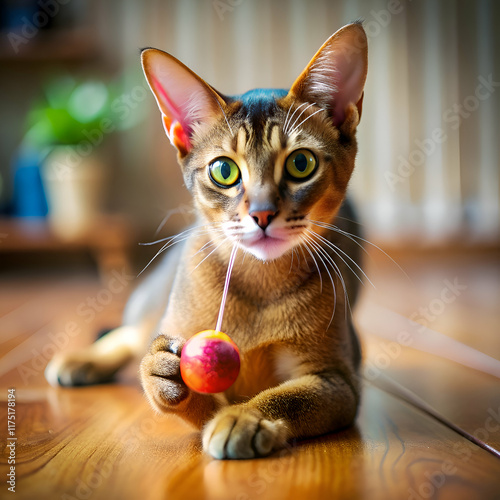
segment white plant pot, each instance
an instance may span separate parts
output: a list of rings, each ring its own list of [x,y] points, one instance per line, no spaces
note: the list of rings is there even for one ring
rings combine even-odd
[[[105,166],[99,158],[93,154],[83,157],[73,146],[57,146],[49,153],[44,162],[41,171],[49,208],[49,219],[54,232],[60,237],[68,240],[78,238],[90,229],[95,219],[99,216],[103,198],[105,179]]]

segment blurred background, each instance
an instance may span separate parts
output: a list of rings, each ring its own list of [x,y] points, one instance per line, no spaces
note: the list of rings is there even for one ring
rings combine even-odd
[[[500,232],[500,55],[500,35],[495,23],[500,19],[500,4],[493,0],[444,0],[440,1],[382,0],[145,0],[137,3],[131,0],[0,0],[0,107],[2,115],[0,142],[0,254],[5,265],[35,265],[43,257],[77,252],[89,246],[97,252],[101,266],[130,252],[142,262],[152,255],[151,250],[138,247],[137,241],[150,241],[167,214],[172,214],[161,230],[162,236],[176,232],[186,223],[189,201],[172,148],[163,133],[160,117],[140,69],[139,49],[151,45],[172,53],[224,94],[239,93],[255,87],[289,87],[327,37],[348,22],[362,18],[369,38],[369,71],[359,135],[359,156],[351,187],[369,239],[389,248],[442,247],[498,247]]]

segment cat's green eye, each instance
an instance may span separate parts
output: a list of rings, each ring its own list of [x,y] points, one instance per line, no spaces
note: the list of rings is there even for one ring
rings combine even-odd
[[[217,185],[224,188],[228,188],[237,184],[240,179],[240,171],[236,163],[231,159],[226,157],[222,157],[215,160],[209,164],[209,175],[212,181]]]
[[[316,158],[312,152],[306,149],[300,149],[291,153],[286,160],[285,167],[286,167],[286,171],[293,180],[305,180],[315,171],[317,163]]]

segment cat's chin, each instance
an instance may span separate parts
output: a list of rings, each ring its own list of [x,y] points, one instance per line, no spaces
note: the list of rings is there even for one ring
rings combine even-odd
[[[264,237],[250,244],[240,243],[241,247],[258,259],[264,261],[270,261],[278,259],[291,249],[293,245],[290,240],[280,239],[272,237]]]

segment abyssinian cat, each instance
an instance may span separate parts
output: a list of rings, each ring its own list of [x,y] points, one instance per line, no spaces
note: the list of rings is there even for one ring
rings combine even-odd
[[[119,368],[141,353],[140,377],[147,398],[157,411],[175,413],[201,428],[203,449],[215,458],[248,458],[268,455],[291,439],[315,436],[349,426],[355,418],[361,392],[357,375],[361,352],[349,315],[357,293],[358,279],[355,275],[360,250],[345,195],[357,152],[355,133],[360,118],[367,67],[367,40],[361,24],[355,22],[340,29],[325,42],[289,90],[260,89],[229,97],[218,92],[171,55],[153,48],[142,51],[142,67],[159,107],[167,136],[177,149],[179,162],[198,216],[197,225],[166,243],[165,247],[177,242],[133,294],[126,308],[123,325],[82,351],[57,355],[48,366],[45,374],[52,385],[80,385],[109,380]],[[193,392],[182,381],[179,368],[180,352],[187,338],[216,324],[230,256],[236,250],[222,328],[237,344],[241,354],[241,373],[233,386],[223,394],[204,395]]]

